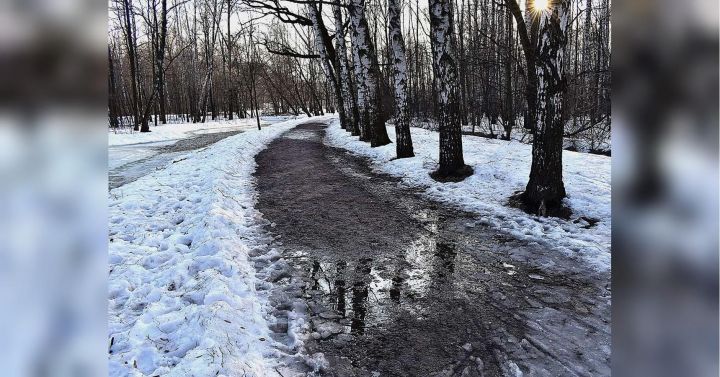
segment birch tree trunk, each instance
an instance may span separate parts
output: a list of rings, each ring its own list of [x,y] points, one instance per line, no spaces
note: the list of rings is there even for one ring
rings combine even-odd
[[[460,124],[457,64],[455,54],[455,46],[452,0],[429,0],[431,50],[432,48],[436,109],[439,132],[439,169],[431,175],[437,180],[460,181],[472,173],[472,169],[464,164],[462,145],[461,124]]]
[[[352,39],[353,51],[358,87],[358,97],[360,105],[361,119],[361,140],[370,141],[372,147],[385,145],[390,143],[380,109],[381,109],[380,96],[380,84],[381,80],[379,66],[375,49],[373,45],[367,20],[365,14],[365,0],[350,0],[350,7],[351,23],[353,27]],[[365,135],[362,134],[365,129]]]
[[[556,214],[561,207],[561,202],[566,194],[562,177],[562,149],[564,129],[562,119],[562,95],[566,84],[563,69],[564,48],[566,43],[566,33],[570,17],[569,0],[557,0],[552,3],[551,9],[544,11],[540,14],[536,69],[538,80],[538,95],[537,120],[533,143],[531,172],[524,196],[525,202],[529,210],[543,216]]]
[[[400,0],[388,0],[389,40],[392,57],[392,63],[394,83],[394,90],[396,106],[395,122],[396,136],[396,148],[397,158],[401,158],[414,157],[413,146],[410,131],[410,118],[408,105],[407,68],[407,62],[403,36],[402,36],[400,15],[401,11]]]
[[[345,38],[345,28],[342,17],[342,11],[339,2],[333,5],[333,11],[336,33],[335,37],[336,47],[336,56],[337,64],[340,69],[339,75],[342,95],[342,100],[346,115],[349,121],[347,129],[354,137],[360,135],[359,126],[359,111],[355,92],[350,70],[349,63],[347,59],[347,48]]]
[[[360,37],[359,32],[360,17],[359,13],[363,5],[361,0],[350,0],[348,6],[351,29],[351,45],[357,97],[358,111],[359,136],[361,141],[370,141],[371,132],[367,118],[367,108],[368,104],[367,91],[367,82],[366,73],[363,69],[363,65],[361,62],[361,47],[359,44]]]

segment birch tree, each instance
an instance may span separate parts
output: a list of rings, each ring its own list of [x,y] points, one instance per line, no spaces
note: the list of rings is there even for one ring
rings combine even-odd
[[[396,107],[395,121],[396,137],[396,150],[397,158],[401,158],[414,157],[413,146],[409,127],[410,125],[410,119],[408,103],[407,70],[407,62],[404,41],[402,33],[400,16],[401,12],[400,0],[388,0],[388,29],[390,48],[392,56],[392,66],[394,82],[394,91]]]
[[[361,140],[370,142],[373,147],[385,145],[390,142],[380,110],[381,106],[380,99],[380,85],[381,77],[376,53],[365,14],[365,0],[350,0],[350,19],[352,27],[352,45],[358,91],[358,101],[360,109],[360,118],[361,122],[360,133]]]
[[[347,56],[347,52],[345,26],[343,23],[342,10],[339,1],[333,4],[333,12],[335,27],[335,44],[337,64],[340,70],[337,74],[340,78],[342,100],[346,115],[349,121],[349,125],[346,129],[354,136],[360,136],[359,125],[359,111],[351,73]]]
[[[356,83],[357,102],[359,110],[358,117],[359,131],[360,141],[369,141],[371,132],[369,124],[367,120],[367,113],[366,109],[368,106],[367,90],[366,86],[368,81],[365,77],[365,72],[361,63],[361,56],[360,47],[357,41],[360,39],[358,30],[359,18],[359,14],[358,3],[362,4],[362,0],[349,0],[348,7],[348,15],[350,20],[351,32],[350,38],[351,42],[351,53],[353,61],[353,66]]]
[[[432,175],[434,179],[457,181],[463,179],[472,173],[472,169],[465,165],[463,155],[459,101],[457,63],[455,55],[455,44],[453,10],[453,0],[429,0],[431,50],[432,48],[436,111],[436,119],[438,123],[439,134],[439,168]]]
[[[530,176],[523,199],[529,210],[543,216],[555,214],[561,207],[561,202],[566,194],[562,177],[562,151],[564,130],[562,115],[562,96],[565,84],[563,62],[567,28],[570,16],[570,0],[555,0],[545,9],[537,9],[539,16],[539,35],[537,49],[537,64],[535,68],[538,79],[537,100],[538,98],[537,117],[532,152],[532,163]]]
[[[438,92],[435,80],[434,50],[426,5],[417,0],[405,3],[362,0],[200,0],[110,0],[109,42],[113,68],[108,77],[109,99],[108,108],[109,126],[147,131],[149,119],[158,122],[202,122],[211,117],[258,117],[258,109],[280,113],[320,114],[325,110],[345,112],[343,127],[374,145],[383,144],[384,122],[389,116],[398,119],[397,150],[403,149],[403,105],[407,103],[409,120],[425,124],[439,124]],[[453,54],[457,70],[456,80],[460,124],[471,124],[473,135],[533,142],[537,121],[539,80],[537,68],[540,12],[533,6],[557,1],[479,0],[454,0]],[[611,95],[610,0],[576,0],[572,5],[571,23],[568,27],[564,69],[567,83],[561,106],[565,120],[564,147],[595,153],[609,153]],[[396,54],[405,41],[405,102],[395,88],[403,84],[395,69]],[[306,6],[314,4],[320,19],[315,28]],[[254,37],[248,39],[250,19],[255,21]],[[396,114],[390,114],[390,104],[397,104]],[[525,114],[525,121],[515,122],[516,116]],[[498,135],[498,123],[505,127]]]

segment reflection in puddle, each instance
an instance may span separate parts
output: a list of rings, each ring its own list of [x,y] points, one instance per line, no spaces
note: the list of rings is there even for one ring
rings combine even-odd
[[[340,314],[344,319],[346,315],[345,310],[346,303],[345,298],[346,291],[345,286],[345,272],[347,264],[345,261],[337,262],[337,279],[335,280],[336,294],[337,299],[335,308]]]
[[[365,319],[367,311],[368,293],[368,285],[366,281],[372,269],[370,265],[373,259],[362,259],[358,265],[356,270],[355,279],[356,279],[353,285],[353,290],[352,304],[353,316],[351,322],[351,333],[356,334],[363,334],[365,326]]]
[[[400,301],[400,292],[403,284],[404,278],[403,280],[402,276],[396,275],[392,280],[392,287],[389,292],[390,293],[390,297],[393,301],[398,302]]]
[[[319,306],[316,320],[323,324],[331,320],[338,324],[344,333],[358,336],[365,334],[368,325],[379,329],[392,319],[400,310],[423,311],[421,305],[412,305],[414,301],[433,293],[444,292],[453,278],[457,254],[456,242],[438,239],[434,234],[420,234],[416,240],[406,248],[402,254],[389,259],[379,259],[363,258],[358,261],[348,260],[329,262],[311,261],[309,289],[321,294],[313,296]]]
[[[435,256],[439,258],[439,265],[440,267],[437,271],[438,276],[443,277],[448,276],[453,274],[454,270],[455,258],[457,254],[455,248],[455,244],[450,242],[438,242],[436,248]]]

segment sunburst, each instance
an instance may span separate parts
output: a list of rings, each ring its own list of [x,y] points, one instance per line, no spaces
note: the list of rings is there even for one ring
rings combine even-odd
[[[551,4],[551,0],[532,0],[533,2],[532,7],[534,11],[539,12],[546,11],[550,8]]]

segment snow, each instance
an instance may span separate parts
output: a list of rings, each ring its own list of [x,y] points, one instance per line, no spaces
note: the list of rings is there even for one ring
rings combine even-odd
[[[597,124],[596,126],[570,137],[565,137],[563,141],[563,149],[569,149],[580,152],[611,152],[612,148],[611,135],[610,131],[601,124]],[[496,138],[500,138],[505,132],[503,125],[504,121],[502,117],[498,118],[495,124],[488,117],[484,116],[475,124],[466,124],[462,125],[463,132],[470,133],[479,133],[486,137],[490,137],[492,134]],[[517,117],[515,121],[511,134],[511,139],[528,144],[532,143],[532,134],[522,126],[523,122],[522,117]],[[586,127],[590,120],[588,116],[569,119],[565,125],[565,133],[573,133],[579,128]],[[411,123],[416,127],[438,132],[438,123],[425,118],[414,118]]]
[[[157,142],[183,139],[191,136],[195,134],[236,131],[241,131],[257,129],[257,124],[255,118],[248,118],[246,119],[209,121],[205,123],[196,123],[170,124],[154,126],[149,127],[152,132],[144,133],[132,131],[128,132],[117,132],[111,130],[108,136],[108,145],[111,146]],[[280,119],[277,117],[261,117],[261,126]]]
[[[372,148],[366,143],[361,142],[339,127],[335,122],[327,131],[326,143],[370,158],[375,169],[402,178],[403,184],[422,188],[430,198],[456,206],[477,214],[479,223],[494,227],[519,239],[536,243],[569,256],[578,256],[591,267],[600,271],[608,271],[610,267],[611,221],[611,159],[605,156],[563,151],[563,169],[565,186],[568,196],[564,201],[574,212],[571,220],[534,216],[507,205],[508,199],[515,192],[524,190],[529,176],[532,146],[515,141],[504,141],[464,135],[463,144],[465,162],[474,168],[474,174],[460,183],[439,183],[430,178],[429,173],[437,168],[438,144],[438,132],[412,127],[411,131],[416,158],[395,160],[395,144]],[[600,221],[594,226],[590,227],[581,217],[592,218]],[[387,127],[389,138],[395,139],[395,127]]]
[[[254,157],[272,140],[304,120],[293,120],[276,124],[261,131],[252,130],[224,139],[208,148],[187,154],[186,158],[169,163],[166,167],[111,191],[109,207],[109,306],[108,310],[109,370],[111,376],[242,376],[276,376],[273,360],[280,356],[270,337],[265,309],[266,298],[264,293],[270,283],[258,279],[252,261],[254,257],[273,254],[262,227],[268,224],[254,207],[256,196],[252,175],[256,167]],[[168,136],[164,128],[151,134]]]

